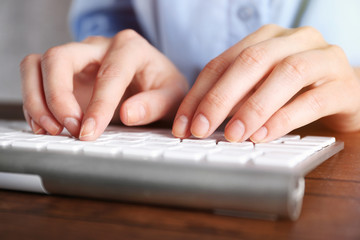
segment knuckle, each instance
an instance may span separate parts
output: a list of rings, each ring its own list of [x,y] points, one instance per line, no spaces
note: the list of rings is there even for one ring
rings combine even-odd
[[[25,109],[29,112],[32,112],[32,109],[37,108],[35,107],[39,105],[39,104],[38,100],[34,97],[30,95],[25,95],[23,100],[23,104],[24,108]]]
[[[42,62],[46,62],[51,61],[60,57],[64,55],[65,54],[65,50],[63,46],[56,46],[47,50],[42,56],[41,60]]]
[[[103,67],[104,68],[100,71],[99,72],[97,79],[98,83],[100,80],[101,82],[113,79],[114,78],[120,77],[122,74],[122,70],[116,65],[110,64],[110,65]]]
[[[317,33],[318,31],[314,28],[310,26],[302,26],[298,28],[297,31],[300,32],[307,34],[312,33]]]
[[[284,129],[288,129],[291,125],[292,127],[292,119],[289,113],[286,109],[282,108],[280,109],[279,109],[276,115],[277,121],[276,121],[279,126]]]
[[[246,48],[239,54],[236,60],[237,61],[241,64],[244,64],[248,66],[257,66],[262,65],[267,55],[266,49],[260,46],[251,46]]]
[[[102,106],[107,105],[104,99],[98,98],[96,98],[92,100],[90,104],[91,108],[94,109],[101,109]]]
[[[322,34],[315,28],[311,26],[301,26],[303,27],[299,27],[299,32],[301,32],[305,35],[310,36],[308,35],[312,36],[316,36],[320,38],[322,38]]]
[[[321,43],[319,44],[324,44],[326,43],[322,35],[322,33],[315,28],[310,26],[304,26],[297,28],[295,31],[295,36],[298,37],[302,38],[305,41],[311,39],[311,41]],[[308,37],[311,36],[310,38]]]
[[[328,48],[335,53],[340,54],[345,54],[344,51],[339,45],[331,44]]]
[[[125,41],[126,42],[130,40],[138,39],[142,38],[135,30],[131,29],[126,29],[119,32],[114,36],[114,40],[117,41],[121,42]]]
[[[262,118],[266,115],[265,108],[262,104],[257,101],[254,97],[250,97],[246,102],[245,104],[246,108],[250,110],[251,112],[255,113],[257,117]]]
[[[281,64],[281,72],[285,74],[291,81],[303,82],[305,78],[306,73],[309,68],[309,66],[308,61],[303,58],[296,56],[292,56],[285,58]]]
[[[181,107],[180,105],[181,109],[190,109],[190,106],[192,106],[199,103],[201,100],[197,95],[193,94],[190,94],[186,95],[182,102]]]
[[[310,109],[311,109],[313,113],[317,114],[321,113],[325,110],[325,106],[326,104],[324,100],[319,93],[317,93],[313,91],[314,92],[309,92],[307,95],[307,104],[309,108]]]
[[[64,107],[62,103],[63,103],[64,99],[61,95],[56,93],[53,91],[49,91],[47,95],[46,93],[46,101],[50,109],[51,106],[58,106],[54,108],[58,109],[56,108],[62,109]]]
[[[326,50],[328,55],[331,60],[333,65],[337,67],[330,68],[328,74],[329,80],[342,79],[352,79],[353,73],[351,65],[346,54],[342,48],[340,46],[336,45],[329,45]]]
[[[112,38],[112,43],[111,43],[113,51],[118,50],[119,50],[123,48],[130,49],[134,54],[134,56],[148,56],[149,53],[147,52],[149,48],[148,48],[150,45],[147,40],[146,40],[139,34],[134,30],[130,29],[126,29],[119,32]]]
[[[66,50],[64,46],[55,46],[57,47],[53,47],[46,51],[41,57],[41,67],[44,73],[48,72],[53,65],[58,61],[66,56]]]
[[[27,66],[28,66],[32,64],[37,61],[38,61],[39,57],[39,55],[37,54],[32,54],[28,55],[21,61],[20,66],[20,70],[23,72]]]
[[[333,59],[340,59],[338,58],[345,59],[343,58],[347,59],[346,55],[344,51],[340,46],[336,45],[329,45],[328,49],[335,55],[335,58]]]
[[[266,24],[262,26],[261,26],[258,31],[271,31],[271,32],[283,29],[282,27],[276,24]]]
[[[101,36],[88,36],[87,38],[82,41],[85,43],[96,43],[104,41],[104,39],[106,39],[105,37]]]
[[[210,91],[205,97],[204,99],[205,103],[211,106],[215,106],[218,109],[222,109],[227,108],[228,104],[228,100],[226,96],[226,95],[218,93],[218,91]]]
[[[206,72],[212,75],[219,76],[223,74],[228,67],[229,64],[227,60],[224,58],[220,56],[215,58],[208,63],[206,65],[204,68],[204,72]]]
[[[116,102],[108,100],[104,98],[99,97],[95,97],[90,103],[87,111],[93,113],[97,115],[107,116],[109,113],[106,111],[110,108],[111,109],[115,109],[117,104],[116,103]]]

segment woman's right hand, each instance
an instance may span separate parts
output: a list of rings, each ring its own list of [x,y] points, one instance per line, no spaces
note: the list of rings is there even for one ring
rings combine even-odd
[[[52,48],[42,55],[34,54],[28,56],[21,62],[21,71],[23,91],[23,106],[25,118],[35,133],[56,135],[60,133],[64,127],[74,136],[78,137],[82,140],[94,140],[101,135],[113,117],[114,113],[118,106],[120,119],[125,125],[143,125],[161,119],[171,120],[188,89],[188,85],[186,79],[168,59],[133,30],[123,30],[111,39],[102,37],[91,37],[80,43],[70,43]]]

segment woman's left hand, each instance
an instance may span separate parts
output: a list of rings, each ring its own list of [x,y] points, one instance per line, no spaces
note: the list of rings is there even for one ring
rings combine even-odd
[[[299,127],[321,118],[324,123],[331,128],[340,131],[355,131],[360,129],[360,90],[359,71],[351,67],[344,52],[340,47],[327,43],[318,31],[310,27],[303,27],[295,29],[287,29],[274,25],[266,25],[236,44],[208,63],[200,74],[196,82],[181,104],[174,121],[173,130],[174,136],[183,138],[192,135],[199,138],[205,138],[212,134],[227,117],[232,117],[225,127],[225,136],[229,141],[240,142],[249,138],[255,142],[266,142],[277,138]]]

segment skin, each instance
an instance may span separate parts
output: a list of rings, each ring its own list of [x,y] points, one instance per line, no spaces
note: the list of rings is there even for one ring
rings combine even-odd
[[[184,77],[169,60],[133,30],[124,30],[111,39],[100,37],[91,37],[80,43],[72,43],[52,48],[42,55],[34,54],[27,56],[20,65],[23,90],[23,105],[25,118],[35,133],[40,134],[48,133],[52,135],[60,134],[64,126],[73,136],[78,137],[82,140],[94,140],[103,133],[115,113],[123,123],[130,126],[147,124],[160,119],[172,120],[181,101],[188,90],[188,84]]]
[[[77,136],[82,140],[95,140],[104,130],[114,116],[118,116],[123,123],[130,126],[146,124],[161,119],[174,120],[173,133],[176,137],[185,138],[192,135],[201,139],[211,135],[226,118],[231,117],[225,128],[225,137],[230,141],[239,142],[249,138],[256,143],[270,141],[283,135],[294,129],[319,119],[326,125],[337,131],[360,131],[360,69],[351,67],[342,48],[327,43],[318,31],[310,27],[287,29],[274,25],[266,25],[242,40],[208,63],[189,92],[186,80],[171,62],[144,39],[132,30],[122,31],[112,38],[92,37],[81,43],[71,43],[50,49],[43,55],[32,54],[26,57],[21,64],[21,71],[23,86],[24,115],[35,133],[40,134],[48,133],[54,135],[59,134],[64,126],[72,135]]]
[[[359,70],[351,67],[343,51],[340,47],[328,44],[317,30],[310,27],[304,27],[296,29],[285,29],[275,25],[266,25],[236,44],[213,60],[203,69],[194,85],[183,101],[176,115],[173,128],[174,135],[178,137],[186,137],[192,134],[197,137],[202,138],[209,136],[227,117],[231,117],[225,128],[225,136],[229,141],[240,142],[249,138],[255,142],[266,142],[277,138],[299,127],[321,118],[323,123],[336,131],[358,131],[360,127],[360,92]]]

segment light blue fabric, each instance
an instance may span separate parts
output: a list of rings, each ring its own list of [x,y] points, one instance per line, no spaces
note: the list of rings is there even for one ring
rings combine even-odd
[[[72,33],[75,40],[79,41],[83,40],[87,37],[97,35],[111,37],[121,30],[128,28],[134,29],[141,33],[141,29],[138,23],[131,0],[74,0],[72,6],[70,13],[70,20]]]
[[[70,18],[73,34],[76,40],[80,40],[92,35],[112,36],[122,29],[133,28],[142,34],[156,47],[171,59],[184,74],[192,85],[199,72],[206,63],[243,38],[265,24],[273,23],[286,27],[292,27],[303,0],[100,0],[75,0],[70,14]],[[339,45],[344,49],[352,65],[360,66],[360,0],[309,0],[309,4],[301,18],[300,25],[312,25],[320,31],[328,42]]]

